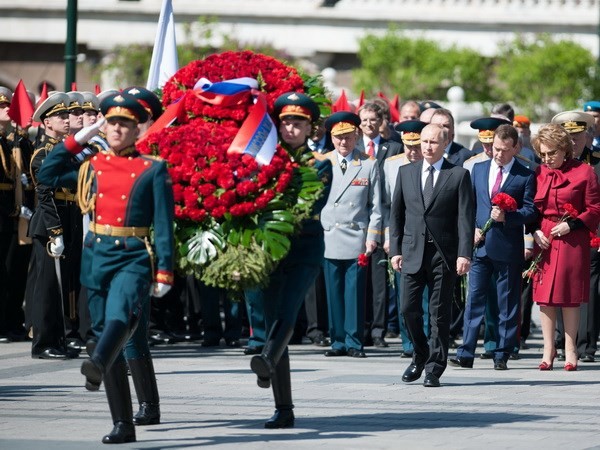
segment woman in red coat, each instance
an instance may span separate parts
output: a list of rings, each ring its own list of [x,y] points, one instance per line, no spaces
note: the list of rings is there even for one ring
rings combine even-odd
[[[556,353],[554,338],[557,308],[562,310],[565,333],[566,370],[571,371],[577,369],[577,355],[576,342],[581,304],[588,301],[590,285],[590,230],[596,230],[600,219],[600,189],[597,178],[592,167],[573,158],[573,144],[570,136],[560,125],[550,124],[541,128],[532,145],[544,163],[537,170],[537,190],[534,202],[540,213],[539,229],[534,232],[534,240],[542,252],[541,259],[533,278],[533,300],[540,305],[544,348],[543,358],[539,370],[551,370]],[[572,207],[576,211],[567,214]]]

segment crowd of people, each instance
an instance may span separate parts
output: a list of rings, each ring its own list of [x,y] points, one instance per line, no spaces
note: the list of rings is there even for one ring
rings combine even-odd
[[[308,155],[324,186],[323,194],[265,287],[246,291],[243,303],[231,301],[226,292],[173,272],[173,195],[165,162],[138,153],[135,143],[162,114],[161,101],[142,86],[103,92],[52,92],[36,104],[31,127],[17,127],[8,115],[14,93],[0,86],[0,256],[0,342],[31,340],[31,357],[52,360],[76,358],[85,350],[89,356],[80,367],[88,390],[96,390],[104,383],[114,427],[102,440],[106,443],[135,442],[135,426],[160,423],[159,393],[149,346],[197,339],[205,347],[241,347],[241,338],[249,338],[241,353],[252,356],[250,366],[261,388],[272,388],[276,411],[265,428],[293,427],[294,423],[288,344],[307,338],[316,346],[325,347],[324,357],[367,358],[366,346],[388,347],[387,339],[401,336],[402,356],[411,360],[401,380],[414,383],[425,372],[424,387],[438,387],[447,365],[473,369],[482,324],[485,332],[481,358],[492,360],[494,369],[503,371],[527,344],[533,302],[540,306],[544,348],[539,370],[552,370],[557,356],[565,361],[564,370],[575,371],[579,361],[594,362],[600,324],[598,248],[594,247],[600,221],[600,101],[587,102],[583,111],[563,111],[531,137],[530,121],[505,103],[495,106],[490,116],[471,121],[479,142],[469,149],[455,141],[453,113],[433,102],[404,101],[394,122],[387,102],[379,97],[323,118],[316,103],[307,95],[291,92],[277,98],[273,113],[282,146],[296,158]],[[127,371],[131,372],[140,410],[133,416]]]

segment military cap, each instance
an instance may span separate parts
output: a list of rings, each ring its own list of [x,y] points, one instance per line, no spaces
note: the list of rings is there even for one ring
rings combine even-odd
[[[97,96],[91,92],[85,91],[80,93],[83,98],[83,102],[82,109],[89,111],[99,111],[99,106],[100,102]]]
[[[109,119],[113,117],[118,117],[131,120],[137,123],[142,123],[148,121],[149,114],[136,97],[125,93],[119,93],[108,97],[103,100],[100,105],[100,109],[105,118]]]
[[[47,117],[51,116],[58,113],[64,112],[68,112],[68,107],[70,100],[69,96],[65,93],[61,92],[56,92],[51,95],[39,105],[34,113],[33,117],[33,121],[40,122]]]
[[[150,118],[155,120],[163,113],[163,108],[160,99],[151,91],[143,87],[136,86],[132,86],[122,91],[133,96],[142,104],[149,114]]]
[[[313,122],[317,121],[320,116],[320,111],[318,105],[309,97],[302,93],[292,92],[288,92],[279,96],[274,103],[274,114],[280,118],[291,116],[301,117]]]
[[[12,101],[12,96],[13,94],[11,90],[3,86],[0,86],[0,103],[9,103],[9,105]]]
[[[594,125],[594,117],[590,114],[579,111],[565,111],[560,113],[559,113],[552,118],[551,123],[560,124],[568,133],[573,134],[585,131],[589,127]]]
[[[71,111],[77,109],[81,109],[83,108],[84,98],[80,92],[75,91],[71,91],[66,93],[68,95],[69,99],[68,109]]]
[[[474,129],[479,130],[478,137],[479,141],[483,143],[492,143],[494,136],[494,132],[496,128],[503,124],[512,124],[509,120],[503,118],[495,117],[486,117],[482,118],[476,119],[470,123],[470,127]]]
[[[401,134],[402,141],[406,145],[416,145],[420,144],[420,134],[422,130],[428,123],[417,120],[408,120],[395,125],[394,129]]]
[[[422,102],[419,104],[421,111],[422,112],[427,109],[432,108],[436,109],[440,109],[443,107],[435,102],[428,100],[430,101],[426,101]]]
[[[521,115],[515,115],[513,123],[513,126],[519,128],[529,128],[531,123],[529,118],[527,116]]]
[[[325,121],[325,129],[333,136],[339,135],[351,132],[357,129],[361,122],[359,116],[354,113],[343,111],[339,111],[329,116]]]
[[[594,111],[596,112],[600,112],[600,101],[589,101],[584,104],[583,109],[586,112],[590,112]]]
[[[121,91],[119,91],[115,89],[110,89],[103,91],[97,95],[98,100],[100,104],[101,104],[104,99],[108,97],[119,93]]]

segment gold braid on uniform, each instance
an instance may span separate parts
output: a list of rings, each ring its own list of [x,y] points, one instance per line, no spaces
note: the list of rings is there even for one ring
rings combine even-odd
[[[95,206],[96,194],[90,194],[94,176],[94,171],[90,169],[90,163],[88,159],[81,164],[78,175],[76,198],[77,204],[81,210],[82,216],[94,210]]]

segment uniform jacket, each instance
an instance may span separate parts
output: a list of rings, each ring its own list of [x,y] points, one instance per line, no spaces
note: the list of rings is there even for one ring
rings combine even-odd
[[[2,152],[0,164],[0,232],[12,232],[14,225],[14,221],[11,217],[15,212],[15,205],[14,182],[12,178],[12,158],[10,145],[5,136],[0,135],[0,151]]]
[[[111,226],[126,227],[153,227],[153,233],[156,259],[155,272],[171,278],[173,274],[173,249],[174,245],[173,228],[174,204],[171,181],[165,163],[148,156],[139,155],[132,146],[131,153],[119,157],[112,152],[101,152],[91,158],[89,168],[93,181],[91,192],[96,194],[95,208],[92,221],[108,230]],[[120,237],[94,233],[89,231],[84,240],[81,274],[81,284],[96,289],[106,289],[115,272],[126,271],[152,276],[150,270],[153,264],[143,237]],[[72,164],[72,156],[83,149],[70,136],[64,144],[60,144],[46,159],[39,173],[39,180],[47,185],[71,187],[76,186],[79,169]]]
[[[410,164],[401,167],[393,196],[390,219],[390,256],[403,255],[402,273],[415,274],[422,266],[426,240],[426,229],[428,230],[436,246],[449,270],[455,270],[457,256],[471,258],[474,233],[474,207],[472,186],[468,171],[444,160],[434,188],[431,204],[425,210],[422,193],[421,180],[423,161]]]
[[[335,150],[327,154],[331,162],[333,177],[331,189],[326,203],[321,212],[321,223],[324,229],[325,249],[325,257],[331,259],[356,259],[360,253],[365,252],[365,240],[372,240],[381,243],[382,233],[381,210],[381,191],[377,161],[356,149],[352,152],[352,162],[348,164],[347,171],[343,174],[338,161],[338,152]]]
[[[486,235],[484,241],[475,249],[475,255],[479,257],[487,256],[498,261],[509,262],[522,260],[524,252],[523,227],[537,218],[537,212],[533,204],[533,200],[535,193],[535,174],[515,160],[499,192],[506,193],[516,200],[518,210],[505,213],[505,222],[494,222]],[[481,229],[490,217],[492,205],[489,193],[489,173],[491,165],[491,160],[474,165],[472,176],[472,181],[476,206],[476,212],[475,227]]]
[[[401,153],[390,157],[385,160],[382,173],[383,190],[382,199],[382,220],[384,231],[384,240],[389,242],[389,222],[392,199],[400,167],[410,163],[405,153]]]

